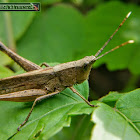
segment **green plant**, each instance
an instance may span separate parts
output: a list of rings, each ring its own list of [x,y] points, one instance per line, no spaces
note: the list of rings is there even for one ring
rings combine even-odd
[[[107,67],[110,71],[117,70],[128,69],[132,74],[129,83],[125,88],[133,87],[134,91],[129,91],[124,93],[112,92],[98,100],[92,101],[92,103],[100,106],[96,108],[92,108],[87,105],[76,95],[67,89],[58,95],[40,102],[35,108],[27,125],[13,138],[14,140],[19,139],[49,139],[53,140],[58,139],[93,139],[124,139],[129,140],[133,139],[138,140],[140,133],[140,90],[136,89],[136,83],[139,79],[140,70],[139,59],[140,55],[139,46],[140,45],[139,38],[140,30],[139,32],[140,19],[139,15],[140,9],[136,4],[126,4],[118,1],[112,2],[92,3],[78,3],[72,1],[69,3],[63,3],[55,4],[59,0],[54,1],[50,3],[46,1],[42,2],[42,7],[41,12],[37,13],[33,12],[9,12],[8,15],[3,12],[0,16],[1,20],[0,25],[0,40],[13,49],[17,49],[17,53],[30,60],[38,64],[39,64],[45,61],[50,63],[55,62],[61,63],[78,59],[88,55],[93,55],[100,48],[113,32],[128,12],[132,10],[132,15],[109,44],[105,50],[106,51],[130,39],[134,39],[136,43],[135,44],[126,46],[104,57],[95,63],[94,68],[96,68],[105,63]],[[20,123],[24,120],[30,109],[32,103],[25,103],[3,102],[1,100],[0,105],[1,116],[0,114],[0,139],[6,139],[16,132],[16,129]],[[8,57],[1,53],[0,54],[0,76],[1,78],[13,75],[13,71],[10,70],[9,67],[15,71],[20,71],[19,67],[15,66],[12,61]],[[88,99],[89,93],[88,81],[76,86],[76,89],[84,96]],[[86,14],[81,14],[90,6],[96,5],[98,7],[86,10]],[[7,25],[7,17],[10,21]],[[131,82],[133,78],[135,81]],[[70,137],[73,133],[75,134],[71,137]],[[72,120],[72,127],[71,124],[71,118]]]

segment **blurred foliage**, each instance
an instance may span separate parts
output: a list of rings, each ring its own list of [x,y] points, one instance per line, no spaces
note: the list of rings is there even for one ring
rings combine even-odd
[[[125,91],[131,91],[129,90],[140,86],[135,84],[139,81],[140,69],[140,27],[139,29],[140,21],[140,9],[138,1],[130,0],[119,0],[115,1],[107,0],[40,0],[41,4],[41,12],[1,12],[0,17],[1,20],[0,25],[0,41],[2,42],[22,56],[38,64],[43,62],[52,63],[62,63],[79,59],[85,56],[94,55],[108,39],[119,25],[129,11],[133,11],[131,15],[111,41],[107,46],[103,52],[107,51],[122,43],[132,39],[136,42],[123,47],[107,55],[96,62],[93,67],[96,68],[104,64],[105,64],[109,71],[112,71],[128,69],[131,74],[130,80],[126,84]],[[139,90],[136,90],[129,93],[121,93],[114,92],[100,99],[101,105],[93,112],[92,119],[96,125],[91,135],[91,123],[88,116],[85,120],[81,121],[82,116],[78,116],[80,121],[86,129],[82,128],[81,124],[78,129],[77,125],[79,122],[75,116],[73,124],[73,120],[71,128],[66,128],[60,132],[55,137],[51,137],[59,131],[65,126],[70,126],[70,120],[72,113],[69,107],[66,107],[63,111],[58,109],[58,106],[64,106],[61,104],[70,103],[72,98],[63,101],[65,96],[59,95],[55,98],[41,104],[42,109],[38,106],[27,126],[16,136],[18,140],[24,133],[28,139],[33,138],[33,136],[38,137],[35,139],[49,138],[54,139],[65,139],[71,135],[76,127],[77,128],[77,134],[76,131],[73,139],[80,139],[78,132],[83,134],[83,140],[86,139],[85,134],[88,138],[101,139],[97,136],[99,131],[107,134],[105,139],[120,137],[124,134],[133,137],[127,137],[123,139],[138,139],[138,135],[140,130],[139,125],[139,120],[140,116],[139,111],[140,106],[139,102]],[[5,126],[1,132],[1,139],[11,135],[14,133],[19,123],[23,121],[30,108],[29,108],[23,103],[0,102],[0,110],[4,109],[0,120],[2,120],[1,125]],[[14,72],[20,73],[18,67],[14,65],[12,60],[4,54],[0,52],[0,78],[7,77],[14,74]],[[78,86],[82,95],[88,96],[88,85],[83,84]],[[87,109],[77,113],[77,115],[91,112]],[[63,119],[56,122],[58,113]],[[55,109],[57,110],[54,114],[48,113],[49,111]],[[75,106],[75,110],[81,109],[84,106]],[[69,90],[65,95],[74,96]],[[14,0],[11,2],[26,2],[23,0]],[[51,126],[50,130],[44,129],[48,124]],[[108,126],[109,121],[112,120],[112,125]],[[8,2],[8,0],[0,0],[0,2]],[[37,128],[30,134],[29,134],[34,127]],[[49,118],[53,118],[49,123],[47,122]],[[89,130],[86,121],[90,124]],[[71,114],[65,114],[66,110]],[[37,0],[30,0],[33,2],[37,2]],[[137,114],[136,117],[130,114]],[[114,107],[118,110],[113,111]],[[126,127],[127,131],[125,133],[124,131]],[[36,115],[40,113],[41,111],[41,115]],[[57,99],[59,96],[59,102]],[[117,135],[114,131],[118,133]]]

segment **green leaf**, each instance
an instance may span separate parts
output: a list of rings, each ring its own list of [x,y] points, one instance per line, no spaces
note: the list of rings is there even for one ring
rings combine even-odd
[[[90,120],[91,116],[89,115],[81,115],[77,116],[73,116],[72,119],[70,127],[65,127],[58,133],[49,140],[89,140],[90,138],[91,132],[92,126],[93,128],[93,124]]]
[[[84,25],[84,20],[81,13],[79,12],[74,8],[70,6],[60,4],[62,5],[54,6],[41,13],[35,19],[32,25],[25,36],[18,42],[18,50],[19,54],[21,54],[26,58],[38,64],[44,61],[48,63],[49,62],[64,62],[73,60],[73,56],[76,56],[77,54],[76,52],[82,48],[80,48],[84,43],[85,36]]]
[[[71,115],[88,114],[90,114],[94,108],[89,107],[81,98],[68,89],[67,89],[60,94],[48,99],[41,102],[37,105],[36,105],[30,118],[28,122],[23,128],[17,135],[15,135],[13,139],[16,140],[20,138],[20,140],[24,139],[35,139],[35,137],[39,137],[41,139],[48,139],[59,131],[65,126],[70,126]],[[16,132],[16,128],[18,127],[20,123],[22,123],[29,112],[31,108],[31,104],[20,103],[8,102],[1,101],[0,104],[1,115],[0,116],[0,126],[4,126],[0,128],[0,139],[5,139],[9,137]],[[86,97],[88,96],[88,85],[87,81],[82,84],[75,86],[78,91]]]
[[[115,107],[115,105],[119,98],[124,95],[124,93],[120,94],[122,93],[115,92],[111,92],[105,96],[99,99],[101,100],[98,100],[112,107]]]
[[[140,135],[140,89],[136,89],[138,90],[135,90],[123,96],[118,100],[116,104],[116,108],[118,109],[121,114],[122,115],[128,119],[128,121],[132,121],[129,123],[132,123],[133,127],[139,132]]]
[[[31,12],[11,12],[12,24],[14,37],[16,41],[17,40],[20,39],[28,29],[34,18],[36,14],[37,13],[33,12],[29,11]]]
[[[0,60],[0,65],[3,66],[8,64],[12,62],[12,61],[9,57],[4,54],[5,53],[0,52],[0,58],[1,62]]]
[[[140,97],[140,89],[138,89],[131,92],[127,93],[126,92],[123,96],[119,97],[117,101],[114,109],[107,105],[103,103],[100,103],[98,108],[93,112],[92,116],[92,120],[95,124],[94,130],[92,132],[92,137],[91,139],[97,140],[102,139],[106,140],[111,139],[116,140],[120,139],[127,140],[133,140],[131,139],[139,140],[140,138],[140,101],[139,103]]]
[[[11,43],[7,41],[10,40],[9,37],[9,31],[11,35],[12,34],[14,41],[20,39],[27,30],[29,26],[32,22],[34,17],[35,17],[36,13],[34,12],[22,12],[24,11],[18,12],[10,12],[10,10],[7,14],[6,12],[1,12],[0,17],[1,20],[0,25],[0,41],[1,41],[7,45],[9,43]],[[19,2],[18,0],[14,0],[11,2]],[[20,2],[25,2],[24,0],[20,0]],[[8,13],[8,17],[7,15]]]

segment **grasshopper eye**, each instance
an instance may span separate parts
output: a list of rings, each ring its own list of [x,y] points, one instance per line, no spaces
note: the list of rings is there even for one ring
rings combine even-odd
[[[83,67],[85,71],[88,67],[88,63],[84,63],[84,66]]]

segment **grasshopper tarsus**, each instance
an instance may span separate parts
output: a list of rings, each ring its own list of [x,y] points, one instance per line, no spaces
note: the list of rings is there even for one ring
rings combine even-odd
[[[96,106],[91,104],[87,104],[92,107],[98,107]]]
[[[21,127],[24,126],[24,121],[22,124],[21,123],[17,129],[17,132],[19,132]]]
[[[17,129],[17,134],[20,130],[20,128],[24,126],[28,120],[30,115],[28,113],[29,117],[28,115],[27,117],[23,123],[19,125],[19,127]],[[30,112],[30,114],[31,114],[31,113]],[[28,119],[27,120],[27,118],[28,118]]]

